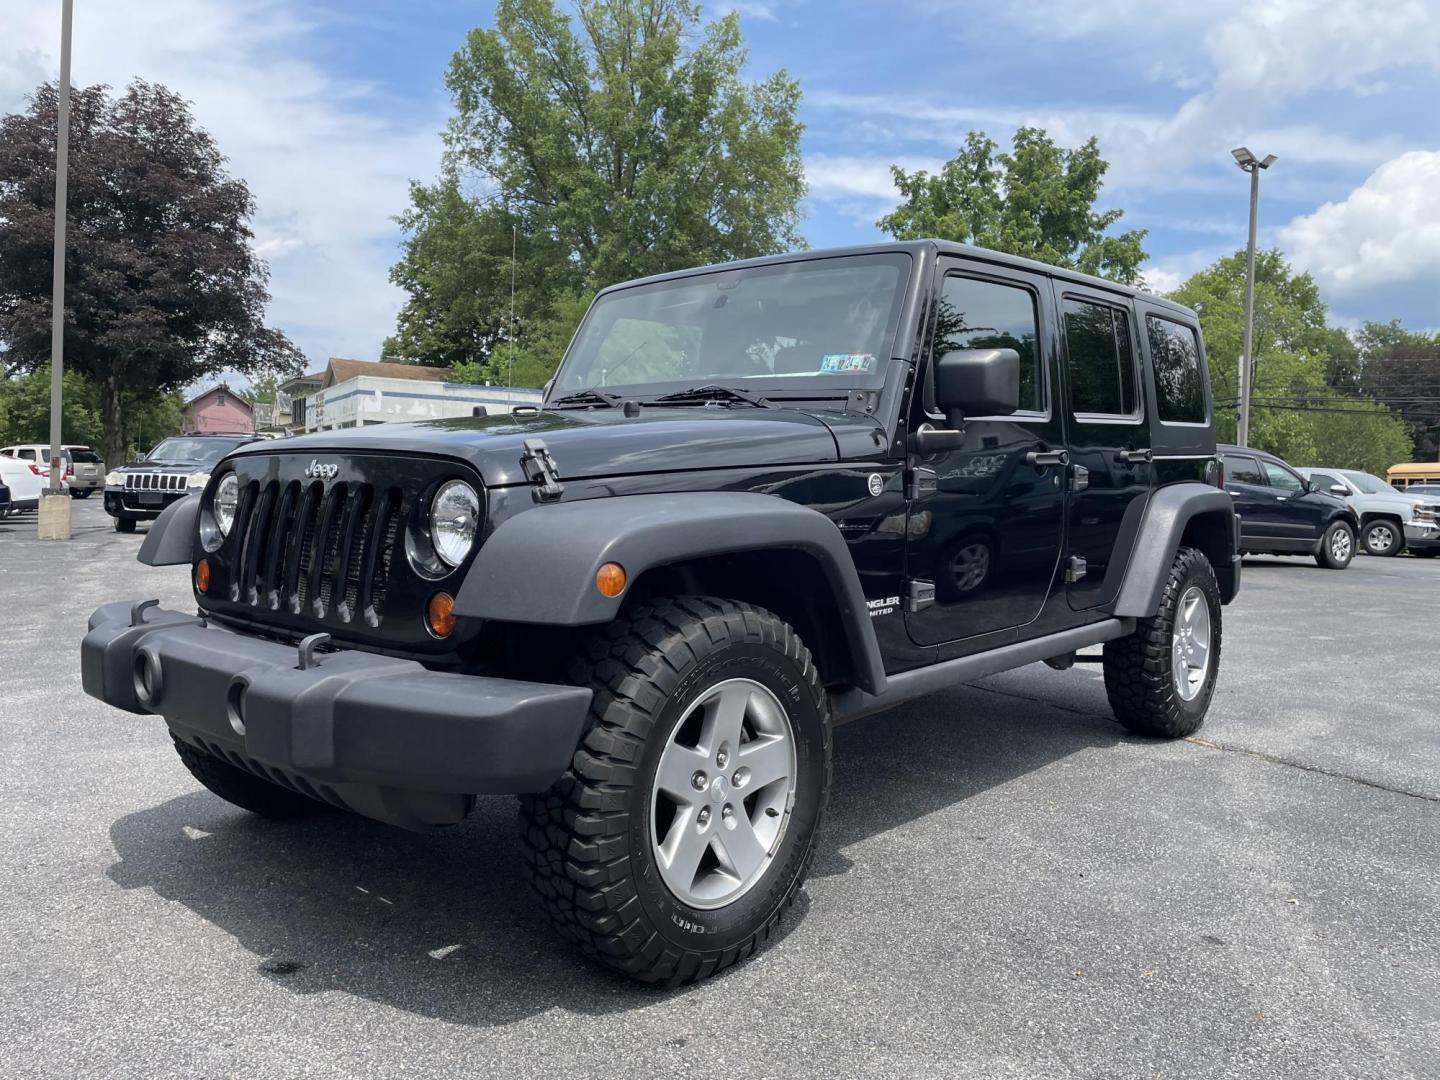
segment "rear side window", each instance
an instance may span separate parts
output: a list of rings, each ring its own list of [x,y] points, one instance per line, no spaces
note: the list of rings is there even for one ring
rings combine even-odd
[[[1123,310],[1106,305],[1067,298],[1063,304],[1066,346],[1072,411],[1077,414],[1130,417],[1139,413],[1134,359],[1127,313]]]
[[[1045,411],[1044,388],[1038,352],[1038,317],[1033,292],[1020,286],[950,275],[944,279],[937,317],[933,355],[937,358],[954,350],[1005,348],[1015,349],[1020,360],[1019,411],[1037,413]]]
[[[36,461],[35,450],[27,448],[20,448],[17,453],[19,459],[27,461]]]
[[[1204,423],[1207,418],[1198,337],[1194,328],[1150,314],[1147,318],[1147,332],[1154,369],[1158,417],[1162,422],[1181,423]]]
[[[1231,455],[1223,455],[1227,481],[1263,486],[1265,481],[1260,469],[1258,461],[1252,457]]]

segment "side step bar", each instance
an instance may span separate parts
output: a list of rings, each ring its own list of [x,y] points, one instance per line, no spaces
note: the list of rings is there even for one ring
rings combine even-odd
[[[903,703],[952,686],[1068,653],[1131,634],[1136,626],[1134,618],[1113,618],[1042,637],[888,676],[886,688],[877,696],[851,687],[832,695],[833,723],[841,724],[883,711]]]

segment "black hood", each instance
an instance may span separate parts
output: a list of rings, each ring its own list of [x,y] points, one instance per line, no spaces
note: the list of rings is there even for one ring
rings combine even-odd
[[[637,417],[627,418],[619,408],[575,409],[526,415],[451,419],[409,424],[389,424],[324,432],[243,447],[238,454],[308,453],[322,458],[325,452],[371,451],[451,455],[469,461],[489,487],[527,483],[520,461],[525,438],[543,438],[562,478],[588,478],[724,467],[748,468],[838,461],[837,440],[826,420],[805,411],[785,408],[643,408]],[[875,421],[836,414],[830,421],[845,428],[860,423],[867,432],[879,429]]]

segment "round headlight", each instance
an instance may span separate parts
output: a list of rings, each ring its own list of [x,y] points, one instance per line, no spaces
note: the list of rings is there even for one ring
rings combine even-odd
[[[233,526],[237,511],[239,498],[239,482],[235,473],[231,472],[224,476],[215,490],[213,504],[213,512],[221,538],[227,537]]]
[[[431,536],[435,551],[445,563],[451,567],[458,566],[470,552],[477,534],[480,511],[479,499],[472,487],[463,481],[455,480],[442,484],[432,500],[430,516]]]

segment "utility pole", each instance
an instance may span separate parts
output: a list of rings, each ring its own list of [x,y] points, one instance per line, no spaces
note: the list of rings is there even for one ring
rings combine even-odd
[[[1242,353],[1239,366],[1239,406],[1237,424],[1237,445],[1248,446],[1250,414],[1250,400],[1253,377],[1253,328],[1255,277],[1255,261],[1260,171],[1269,168],[1277,159],[1275,155],[1267,155],[1262,161],[1244,146],[1231,151],[1240,169],[1250,174],[1250,194],[1245,303]]]
[[[70,117],[73,0],[62,0],[62,32],[57,127],[54,243],[53,258],[50,427],[50,488],[37,513],[39,539],[70,539],[70,504],[64,485],[64,466],[62,453],[64,292],[65,279],[64,264],[66,245],[66,209],[68,194],[68,152]]]

